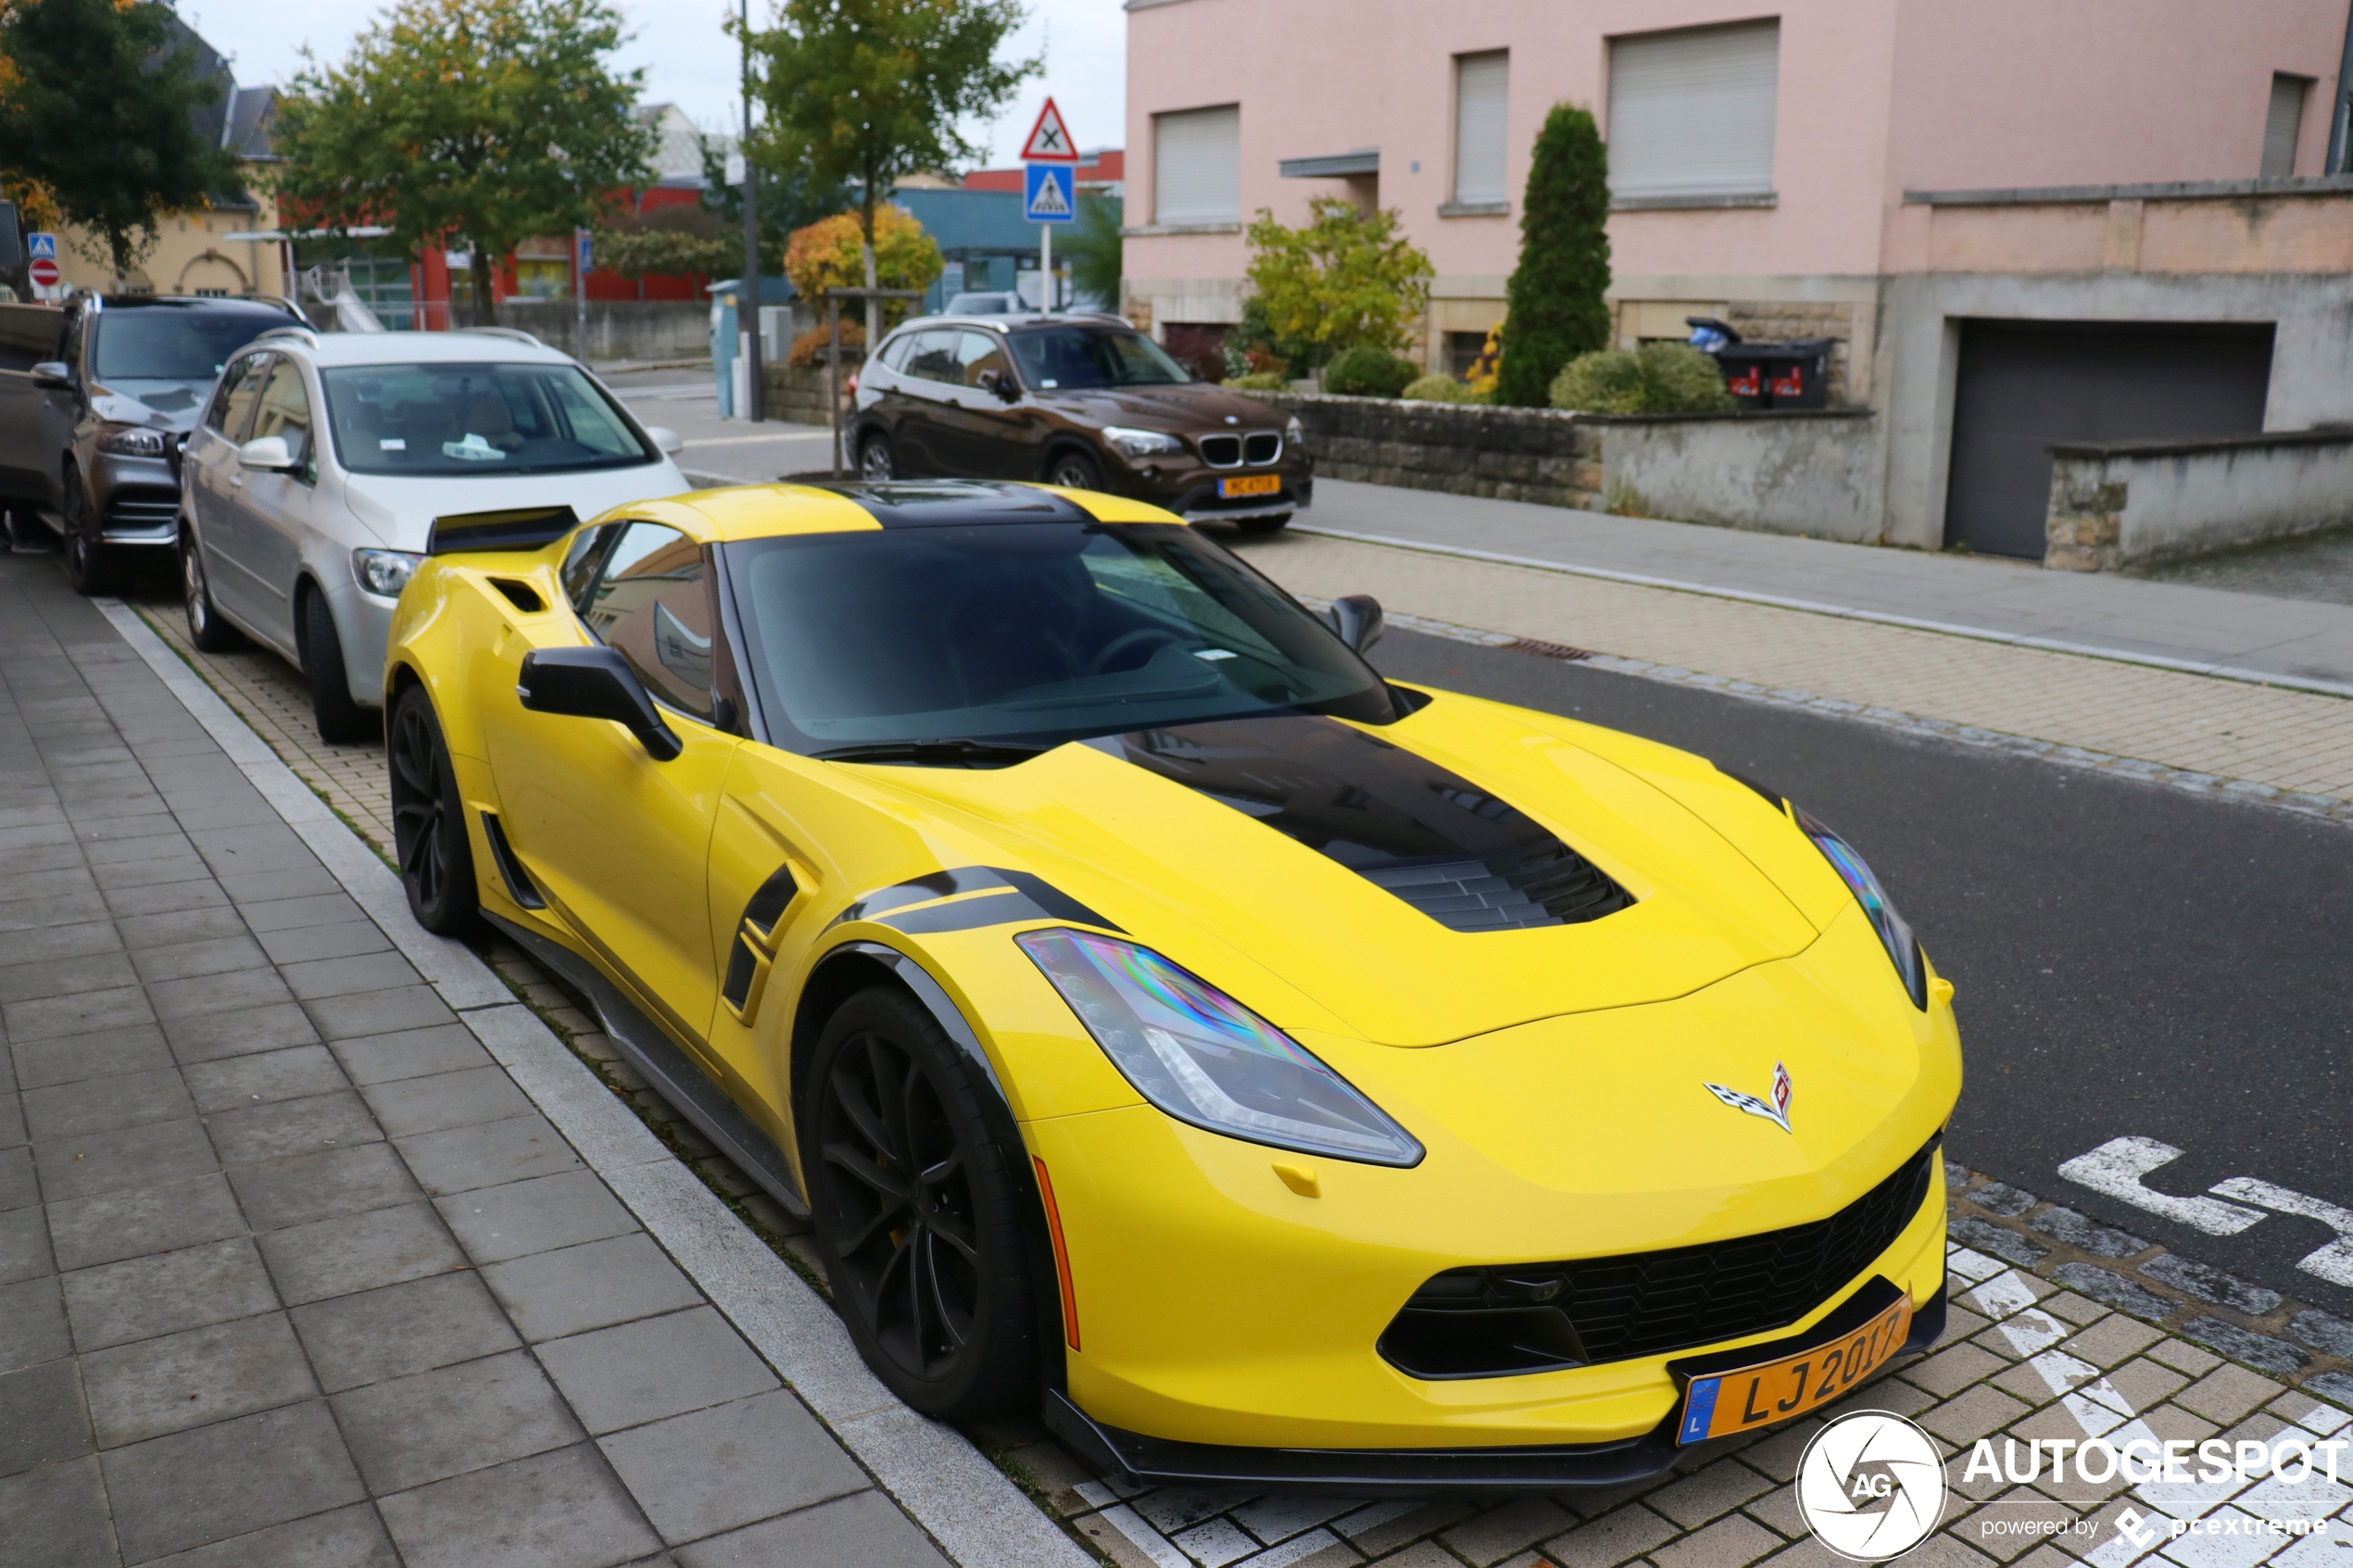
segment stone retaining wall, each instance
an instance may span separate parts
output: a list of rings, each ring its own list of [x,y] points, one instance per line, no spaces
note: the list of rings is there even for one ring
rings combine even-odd
[[[2083,444],[2054,446],[2045,566],[2089,571],[2191,556],[2249,543],[2353,525],[2353,426],[2188,441]]]

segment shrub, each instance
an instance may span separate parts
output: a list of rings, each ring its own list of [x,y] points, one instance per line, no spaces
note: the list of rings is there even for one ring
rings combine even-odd
[[[1579,356],[1608,346],[1611,317],[1604,296],[1611,280],[1609,244],[1604,227],[1609,212],[1606,154],[1591,112],[1563,104],[1553,107],[1537,140],[1522,207],[1520,260],[1507,285],[1507,314],[1494,401],[1508,406],[1539,407],[1562,368]]]
[[[1553,382],[1549,399],[1553,408],[1599,413],[1661,413],[1725,411],[1736,407],[1715,360],[1684,344],[1646,344],[1639,351],[1606,350],[1585,354],[1569,363]]]
[[[850,210],[820,220],[792,232],[785,258],[785,272],[804,298],[823,312],[828,288],[861,286],[863,278],[862,232],[857,213]],[[945,262],[937,245],[911,214],[896,205],[884,205],[875,211],[877,271],[880,287],[925,289],[943,272]],[[912,301],[885,301],[884,320],[887,327],[907,318]],[[854,307],[844,309],[844,318],[865,313]]]
[[[1461,380],[1442,373],[1419,376],[1404,387],[1401,395],[1406,400],[1460,404],[1476,404],[1487,402],[1486,395]]]
[[[805,369],[823,366],[831,339],[829,327],[820,326],[795,338],[787,361],[791,367]],[[865,338],[863,323],[845,316],[840,325],[842,345],[845,350],[863,348]],[[845,365],[853,369],[857,361],[846,353],[844,357]]]
[[[1340,197],[1320,196],[1310,199],[1310,223],[1295,230],[1280,224],[1263,207],[1246,232],[1252,254],[1248,270],[1253,298],[1262,302],[1272,346],[1295,364],[1319,364],[1337,345],[1364,344],[1394,349],[1411,341],[1411,325],[1426,309],[1434,271],[1428,257],[1402,236],[1400,212],[1389,208],[1367,214]],[[1295,342],[1308,350],[1305,358],[1290,350]]]
[[[1255,391],[1283,391],[1289,389],[1291,380],[1281,370],[1267,370],[1228,377],[1224,383],[1228,388]]]
[[[1382,348],[1369,344],[1359,344],[1338,356],[1325,370],[1323,390],[1333,395],[1394,398],[1417,376],[1417,367]]]

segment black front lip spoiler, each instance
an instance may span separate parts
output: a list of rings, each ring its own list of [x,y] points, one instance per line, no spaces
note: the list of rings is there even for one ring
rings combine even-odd
[[[1060,1389],[1047,1394],[1042,1414],[1046,1425],[1084,1461],[1132,1486],[1199,1487],[1239,1485],[1359,1497],[1491,1496],[1617,1486],[1656,1476],[1689,1458],[1703,1461],[1747,1439],[1744,1434],[1681,1447],[1674,1441],[1681,1399],[1649,1434],[1608,1443],[1546,1447],[1403,1449],[1299,1449],[1233,1447],[1163,1439],[1104,1425],[1086,1414]],[[1908,1339],[1880,1371],[1927,1352],[1944,1333],[1947,1290],[1944,1286],[1915,1312]],[[1835,1336],[1827,1332],[1851,1315],[1865,1322],[1893,1299],[1867,1286],[1821,1323],[1787,1342],[1791,1348]],[[1739,1364],[1751,1364],[1781,1353],[1778,1342],[1727,1353]],[[1670,1363],[1670,1371],[1693,1373],[1716,1370],[1724,1354]]]

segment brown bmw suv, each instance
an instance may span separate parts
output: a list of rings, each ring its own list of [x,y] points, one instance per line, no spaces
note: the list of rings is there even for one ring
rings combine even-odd
[[[860,372],[847,442],[862,478],[876,479],[926,475],[1036,480],[1143,499],[1195,521],[1229,521],[1247,533],[1272,533],[1312,502],[1312,465],[1297,421],[1262,402],[1197,379],[1151,340],[1115,317],[1069,314],[923,317],[894,331]]]

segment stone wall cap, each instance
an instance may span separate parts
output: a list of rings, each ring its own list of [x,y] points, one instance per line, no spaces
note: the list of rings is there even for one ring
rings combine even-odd
[[[2193,182],[2170,182],[2125,184],[1905,191],[1903,200],[1906,205],[1944,206],[1994,206],[2104,202],[2124,200],[2218,199],[2252,196],[2294,197],[2353,194],[2353,174]]]
[[[2328,445],[2353,446],[2353,424],[2332,424],[2294,432],[2268,432],[2192,438],[2160,438],[2055,445],[2046,449],[2056,458],[2154,458],[2193,455],[2209,452]]]

